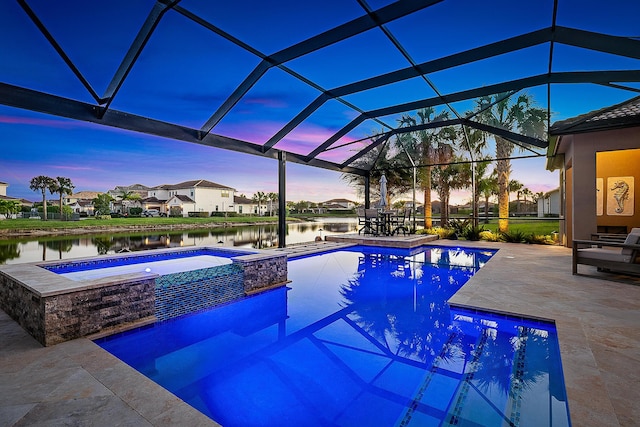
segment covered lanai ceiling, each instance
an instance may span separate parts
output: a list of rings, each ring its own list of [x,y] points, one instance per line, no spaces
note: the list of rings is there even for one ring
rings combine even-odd
[[[448,111],[450,120],[426,126],[464,125],[499,134],[542,155],[548,142],[480,124],[470,114],[478,97],[505,93],[515,97],[526,92],[557,121],[637,96],[640,91],[640,6],[636,0],[591,1],[575,0],[491,0],[480,2],[461,0],[418,0],[394,2],[383,0],[257,1],[135,0],[94,1],[4,0],[0,7],[1,60],[0,73],[0,104],[169,138],[274,158],[284,151],[288,161],[359,174],[368,173],[355,161],[377,141],[383,141],[397,133],[401,117],[426,107]]]

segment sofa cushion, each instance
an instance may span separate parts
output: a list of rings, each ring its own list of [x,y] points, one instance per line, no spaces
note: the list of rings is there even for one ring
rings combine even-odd
[[[585,249],[580,249],[578,250],[580,258],[601,260],[605,261],[618,262],[628,263],[632,261],[631,255],[627,255],[623,254],[618,250],[614,249],[600,248],[587,248]]]
[[[635,245],[640,244],[640,228],[633,228],[625,240],[624,244],[630,244]],[[626,248],[622,248],[622,254],[624,255],[633,256],[634,259],[636,254],[637,250]]]

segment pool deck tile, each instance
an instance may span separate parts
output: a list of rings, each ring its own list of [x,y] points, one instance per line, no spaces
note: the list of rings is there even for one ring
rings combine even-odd
[[[500,251],[451,299],[450,303],[555,320],[558,331],[570,411],[573,426],[640,426],[640,277],[598,273],[594,267],[580,266],[581,275],[571,276],[571,250],[563,247],[518,244],[438,240],[437,245],[495,248]],[[0,313],[0,426],[47,425],[90,425],[94,426],[133,425],[172,426],[176,425],[211,426],[216,424],[178,398],[103,350],[89,339],[83,338],[48,347],[41,346],[4,313]],[[285,248],[289,253],[302,254],[344,247],[334,242],[319,242]],[[383,238],[388,245],[392,238]]]

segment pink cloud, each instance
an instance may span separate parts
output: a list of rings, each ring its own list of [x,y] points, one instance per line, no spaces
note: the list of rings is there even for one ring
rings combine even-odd
[[[75,171],[90,171],[95,170],[95,168],[89,167],[76,166],[64,165],[51,165],[53,166],[49,166],[53,169],[57,169]]]

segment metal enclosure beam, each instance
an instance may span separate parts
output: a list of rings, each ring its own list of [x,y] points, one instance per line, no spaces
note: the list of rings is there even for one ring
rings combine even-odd
[[[278,185],[279,189],[278,196],[278,203],[279,207],[278,216],[278,246],[282,248],[286,247],[286,233],[287,235],[286,210],[286,152],[278,151]]]

